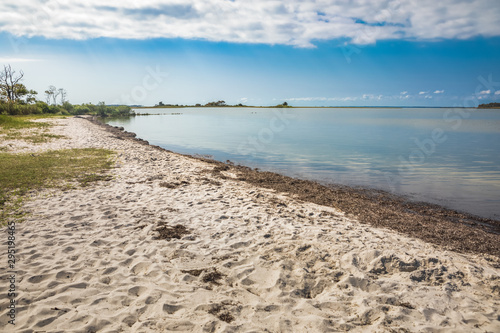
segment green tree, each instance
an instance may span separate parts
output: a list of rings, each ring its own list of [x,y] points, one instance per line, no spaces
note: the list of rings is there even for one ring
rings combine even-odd
[[[13,101],[17,103],[24,104],[30,104],[35,102],[36,100],[35,95],[37,95],[37,92],[33,90],[28,90],[24,84],[18,83],[13,88]]]

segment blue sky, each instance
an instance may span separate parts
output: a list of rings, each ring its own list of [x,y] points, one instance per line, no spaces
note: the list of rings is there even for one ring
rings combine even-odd
[[[9,64],[25,73],[25,84],[39,92],[39,99],[44,99],[43,92],[50,85],[66,89],[71,103],[96,102],[150,105],[158,103],[191,104],[222,100],[230,104],[273,105],[287,101],[292,106],[471,106],[478,103],[500,101],[500,2],[491,0],[467,1],[460,0],[432,1],[309,1],[255,1],[251,2],[210,0],[167,1],[149,0],[138,4],[131,1],[15,1],[7,0],[0,5],[0,39],[0,65]]]

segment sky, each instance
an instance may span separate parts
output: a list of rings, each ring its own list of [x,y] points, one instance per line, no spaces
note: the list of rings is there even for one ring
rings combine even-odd
[[[208,0],[162,1],[96,0],[79,1],[61,0],[1,0],[0,5],[0,66],[11,64],[13,69],[24,72],[24,83],[28,88],[37,90],[39,100],[45,100],[44,91],[51,85],[65,89],[72,104],[105,102],[109,104],[145,105],[166,104],[192,104],[223,100],[228,104],[263,105],[289,104],[299,106],[475,106],[480,103],[500,102],[500,1],[496,0],[405,0],[291,0],[287,1],[259,0],[250,1]]]

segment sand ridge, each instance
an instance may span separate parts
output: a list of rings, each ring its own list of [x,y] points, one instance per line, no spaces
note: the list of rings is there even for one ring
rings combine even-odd
[[[7,299],[0,298],[0,330],[18,332],[336,332],[349,330],[355,332],[499,332],[500,326],[500,270],[491,266],[485,256],[455,253],[389,230],[369,227],[331,208],[303,202],[231,179],[212,179],[209,172],[215,166],[129,140],[124,140],[83,118],[59,119],[52,131],[67,138],[36,146],[12,143],[11,149],[34,151],[50,149],[96,147],[116,150],[116,166],[111,173],[113,180],[86,188],[40,195],[23,206],[29,213],[25,222],[18,224],[16,232],[19,244],[17,312],[15,329],[7,324]],[[161,239],[157,228],[183,226],[187,232],[179,238]],[[0,293],[5,295],[8,285],[0,282]],[[0,252],[6,254],[6,245],[2,242]]]

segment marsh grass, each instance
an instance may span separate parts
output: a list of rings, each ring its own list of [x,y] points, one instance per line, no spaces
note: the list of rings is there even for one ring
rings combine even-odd
[[[28,141],[32,143],[42,143],[57,138],[63,138],[64,136],[52,134],[48,133],[49,129],[53,125],[49,123],[41,121],[34,122],[33,120],[48,118],[56,118],[61,116],[34,115],[24,116],[16,116],[0,115],[0,134],[4,140],[21,140]]]
[[[30,153],[20,154],[15,154],[0,152],[0,225],[4,225],[8,217],[15,218],[22,217],[17,211],[27,194],[47,188],[70,189],[78,186],[87,186],[94,182],[112,179],[104,172],[112,168],[112,158],[113,152],[109,150],[88,148],[86,149],[74,149],[50,151],[34,154]]]

